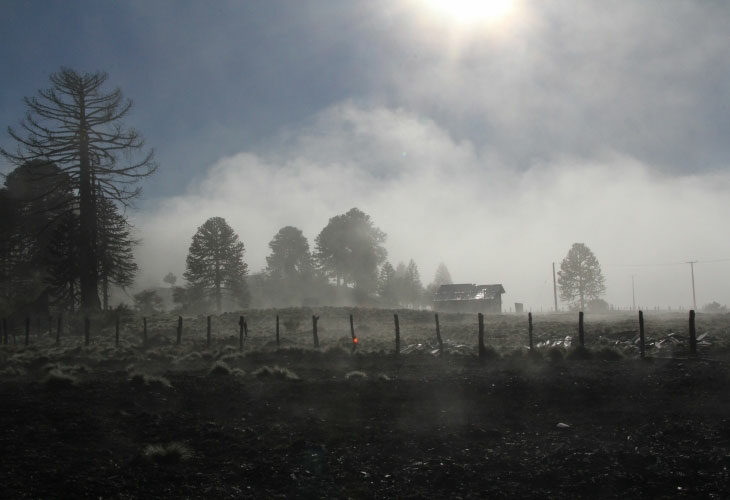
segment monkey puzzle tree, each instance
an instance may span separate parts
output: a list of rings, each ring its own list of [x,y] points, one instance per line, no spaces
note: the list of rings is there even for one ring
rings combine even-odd
[[[575,303],[583,310],[587,300],[595,300],[605,292],[605,280],[598,261],[592,251],[584,243],[574,243],[563,261],[558,272],[558,284],[560,288],[561,299]]]
[[[183,277],[189,282],[188,289],[197,291],[210,298],[215,302],[217,312],[221,313],[224,294],[236,300],[242,308],[248,305],[249,296],[246,283],[247,265],[243,260],[244,246],[236,234],[222,217],[212,217],[199,227],[196,233],[193,237],[187,258],[187,267]]]
[[[150,151],[138,161],[132,160],[132,154],[144,147],[144,141],[137,131],[123,127],[121,121],[131,109],[132,101],[123,98],[120,88],[109,91],[102,89],[109,76],[103,72],[81,74],[67,68],[63,68],[50,76],[51,87],[38,92],[37,96],[24,99],[27,109],[26,119],[21,121],[19,130],[8,127],[9,136],[17,142],[17,149],[14,153],[0,147],[0,154],[17,166],[33,161],[55,164],[64,176],[55,176],[56,180],[69,177],[74,193],[72,200],[64,207],[68,213],[78,209],[79,221],[78,244],[81,306],[86,309],[100,310],[98,257],[96,252],[98,226],[96,198],[105,198],[115,203],[128,204],[142,191],[136,182],[157,170]],[[36,180],[46,179],[41,173]]]

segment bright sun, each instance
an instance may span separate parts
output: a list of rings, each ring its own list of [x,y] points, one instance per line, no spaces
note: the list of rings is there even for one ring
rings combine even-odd
[[[464,24],[479,23],[497,23],[505,19],[510,14],[514,7],[514,0],[423,0],[426,4],[439,14],[447,15],[459,22]]]

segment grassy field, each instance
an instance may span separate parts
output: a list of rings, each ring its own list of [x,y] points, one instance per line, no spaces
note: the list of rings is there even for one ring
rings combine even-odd
[[[394,356],[393,311],[337,308],[304,309],[245,311],[249,335],[241,352],[238,343],[238,313],[212,317],[212,345],[206,346],[206,317],[184,317],[183,344],[175,345],[177,317],[167,315],[148,319],[148,342],[142,342],[140,317],[122,320],[120,344],[116,347],[114,325],[92,320],[91,344],[84,347],[82,332],[70,323],[55,346],[55,332],[33,331],[27,347],[22,336],[0,348],[0,481],[7,497],[181,498],[370,497],[626,497],[728,497],[730,480],[729,316],[698,315],[699,356],[688,357],[686,315],[646,315],[649,360],[637,359],[638,324],[634,316],[586,316],[586,351],[575,350],[577,315],[535,315],[535,353],[527,353],[527,315],[486,316],[487,358],[476,358],[477,324],[476,315],[439,315],[446,354],[438,357],[433,312],[399,310],[402,355]],[[312,349],[311,314],[319,314],[320,349]],[[352,312],[359,344],[352,354],[349,321]],[[275,343],[275,314],[280,315],[280,348]]]

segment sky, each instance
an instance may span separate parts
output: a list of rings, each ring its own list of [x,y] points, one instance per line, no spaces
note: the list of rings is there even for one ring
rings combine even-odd
[[[135,104],[125,123],[141,132],[155,152],[160,170],[143,184],[143,195],[130,215],[141,241],[136,253],[141,269],[137,288],[160,285],[167,271],[182,275],[192,234],[210,216],[223,216],[247,246],[245,258],[252,272],[263,269],[270,239],[284,225],[298,226],[312,243],[329,218],[358,206],[388,235],[386,246],[391,262],[416,260],[425,285],[443,261],[457,283],[503,283],[505,308],[518,301],[535,311],[552,307],[552,262],[558,265],[574,242],[586,243],[597,256],[606,278],[606,301],[622,307],[632,304],[632,276],[637,306],[692,307],[689,260],[695,260],[697,306],[713,301],[730,305],[730,77],[730,4],[723,1],[650,0],[639,2],[376,0],[319,1],[313,0],[67,2],[6,0],[0,9],[0,125],[14,127],[25,114],[22,98],[48,86],[48,76],[63,65],[81,71],[107,71],[110,89],[118,85]],[[1,134],[0,145],[13,147],[8,135]],[[0,159],[0,172],[11,168]]]

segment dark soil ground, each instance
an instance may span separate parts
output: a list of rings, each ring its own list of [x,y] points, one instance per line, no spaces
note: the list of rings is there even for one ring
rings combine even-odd
[[[318,351],[300,348],[237,352],[232,346],[198,350],[167,345],[140,345],[124,340],[118,349],[104,344],[87,347],[0,346],[0,496],[7,498],[255,498],[290,497],[308,498],[661,497],[730,497],[730,411],[728,357],[723,349],[701,351],[698,360],[681,355],[643,360],[597,346],[582,355],[573,348],[542,350],[537,357],[522,351],[489,351],[485,361],[468,354],[447,354],[440,358],[422,349],[396,358],[392,353],[372,352],[351,353],[333,345]],[[716,337],[728,331],[716,324]]]

